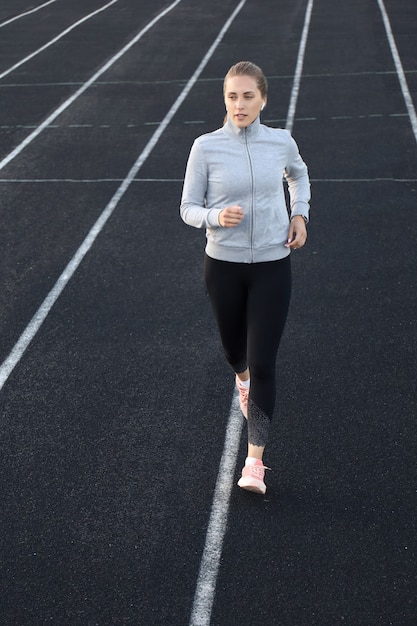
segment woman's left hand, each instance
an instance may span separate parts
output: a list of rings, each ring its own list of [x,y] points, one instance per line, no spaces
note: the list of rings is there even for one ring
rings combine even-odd
[[[292,250],[297,249],[303,247],[305,243],[307,238],[307,234],[306,225],[304,218],[300,215],[296,215],[291,219],[288,235],[288,239],[286,244],[283,245]]]

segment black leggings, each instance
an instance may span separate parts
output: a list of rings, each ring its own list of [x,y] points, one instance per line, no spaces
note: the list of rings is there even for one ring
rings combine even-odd
[[[274,410],[276,392],[275,371],[277,353],[287,316],[291,292],[291,265],[289,256],[277,261],[250,264],[226,262],[213,259],[205,255],[205,276],[206,284],[217,322],[226,359],[236,373],[241,373],[249,366],[251,380],[248,411],[249,422],[252,413],[259,411],[271,421]]]

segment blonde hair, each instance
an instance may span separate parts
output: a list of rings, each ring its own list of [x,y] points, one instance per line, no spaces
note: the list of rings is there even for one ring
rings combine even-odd
[[[262,70],[255,64],[249,61],[241,61],[232,66],[228,71],[225,77],[223,89],[225,93],[226,83],[229,78],[236,76],[249,76],[255,79],[258,88],[261,93],[262,97],[266,99],[268,90],[268,85],[267,80]]]

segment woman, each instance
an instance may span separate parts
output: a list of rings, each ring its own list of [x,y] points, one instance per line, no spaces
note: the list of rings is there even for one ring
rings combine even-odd
[[[260,113],[267,103],[267,81],[261,69],[251,62],[240,62],[230,68],[224,80],[224,98],[227,114],[222,128],[197,138],[192,147],[186,170],[180,211],[183,221],[192,226],[206,229],[205,279],[226,358],[235,373],[241,409],[247,419],[248,431],[248,453],[238,486],[262,494],[266,492],[263,457],[275,403],[275,375],[276,357],[288,311],[291,287],[290,251],[303,247],[307,238],[306,225],[309,213],[310,188],[307,167],[300,156],[297,145],[287,130],[270,128],[260,123]],[[287,181],[290,199],[290,216],[286,204],[283,186],[283,173]]]

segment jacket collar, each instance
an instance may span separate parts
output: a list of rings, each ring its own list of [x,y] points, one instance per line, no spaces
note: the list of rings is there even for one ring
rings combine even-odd
[[[256,137],[260,129],[260,117],[258,116],[249,126],[242,128],[237,127],[229,116],[228,116],[227,120],[223,127],[226,133],[231,137],[235,137],[243,141],[244,140],[251,139]]]

